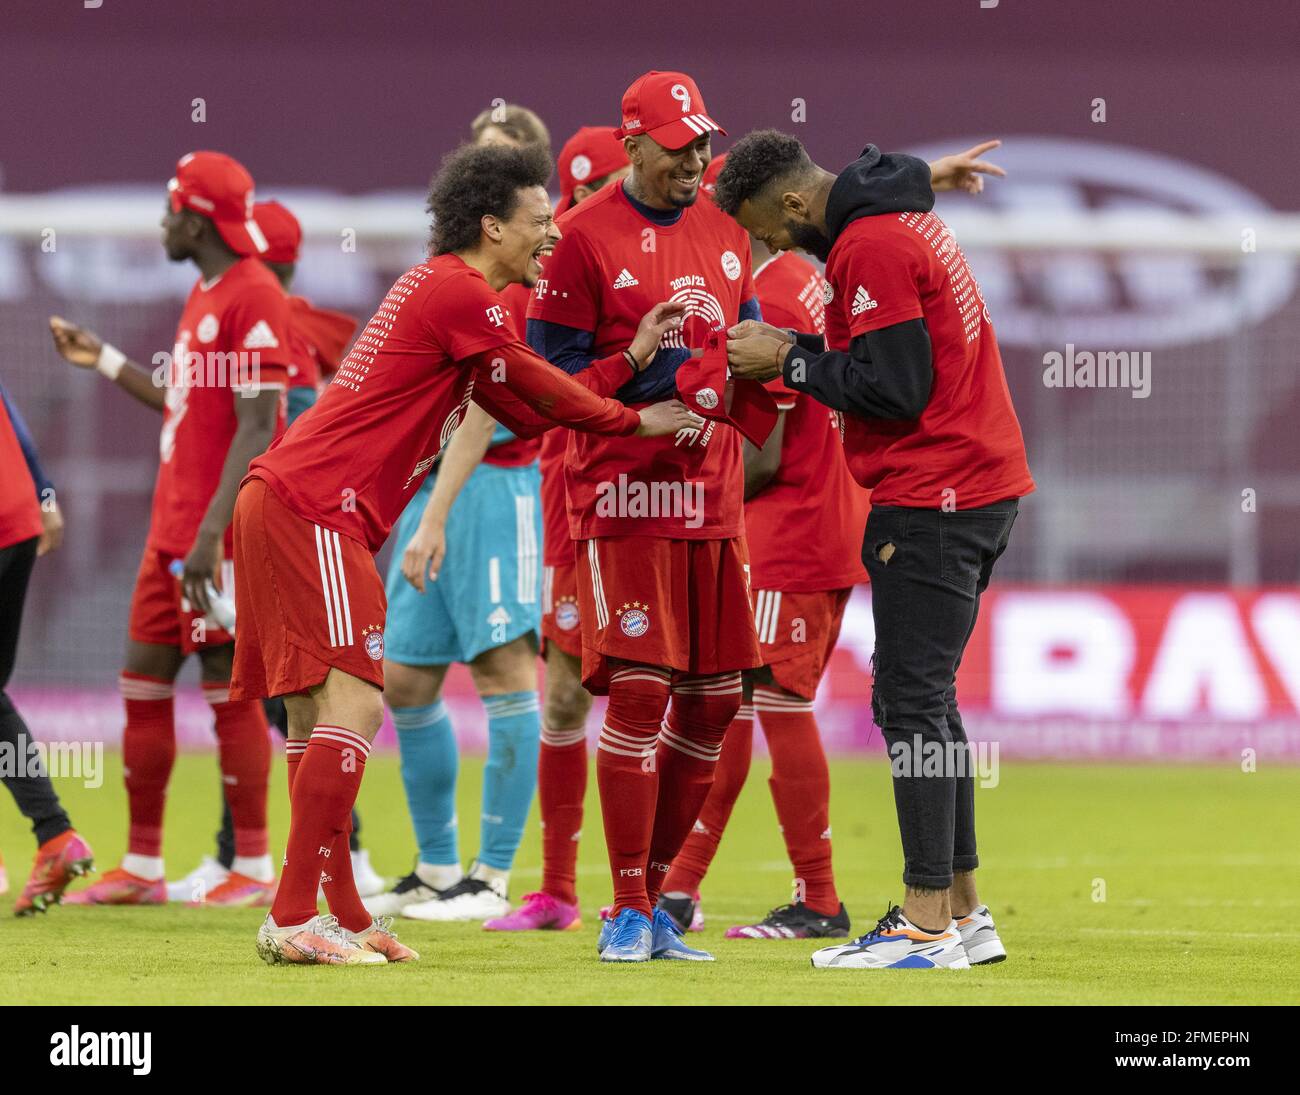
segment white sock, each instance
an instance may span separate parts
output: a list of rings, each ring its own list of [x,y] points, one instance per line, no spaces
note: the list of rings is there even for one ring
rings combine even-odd
[[[231,870],[259,882],[268,883],[274,879],[274,870],[269,853],[260,856],[246,857],[235,856]]]
[[[508,890],[510,871],[493,868],[480,863],[475,863],[470,877],[479,880],[491,883],[499,881],[503,892]]]
[[[416,867],[416,874],[425,884],[437,890],[446,890],[460,881],[465,876],[460,863],[445,865],[418,863]]]
[[[121,864],[122,869],[133,875],[148,881],[155,881],[164,878],[164,859],[160,856],[147,856],[128,853],[123,858]]]

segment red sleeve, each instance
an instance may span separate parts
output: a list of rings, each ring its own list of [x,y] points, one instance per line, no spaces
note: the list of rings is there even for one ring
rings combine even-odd
[[[888,235],[867,236],[859,235],[848,241],[835,263],[835,290],[849,316],[849,336],[853,337],[923,316],[920,291],[921,271],[915,249],[905,241]]]
[[[639,415],[619,402],[600,396],[536,354],[524,343],[516,341],[505,347],[475,355],[471,362],[475,377],[473,399],[495,419],[519,437],[534,437],[556,426],[563,426],[583,432],[622,436],[634,433],[640,425]]]
[[[246,373],[242,370],[231,387],[244,387],[243,377],[247,375],[249,388],[287,386],[290,365],[296,365],[290,331],[290,308],[288,298],[278,285],[254,285],[231,300],[222,317],[219,342],[223,351],[242,355],[251,363],[253,354],[257,354],[257,366]]]
[[[582,232],[570,229],[562,238],[544,264],[544,272],[536,287],[528,311],[528,318],[546,321],[585,331],[595,331],[600,313],[599,260]]]
[[[463,361],[486,351],[507,345],[516,340],[516,334],[506,314],[508,308],[497,293],[474,271],[449,278],[428,295],[422,315],[428,333],[452,360]]]

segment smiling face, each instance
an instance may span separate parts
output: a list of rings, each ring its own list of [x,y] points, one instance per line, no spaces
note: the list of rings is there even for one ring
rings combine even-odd
[[[555,224],[546,189],[539,186],[519,190],[514,211],[508,219],[485,218],[485,229],[497,246],[497,259],[509,272],[509,281],[521,283],[530,288],[535,285],[542,272],[539,258],[552,250],[562,236]]]
[[[707,133],[677,150],[666,149],[648,136],[628,139],[626,145],[634,173],[639,197],[654,208],[684,208],[694,203],[698,195],[703,172],[711,158],[710,141]]]
[[[831,241],[810,217],[809,195],[797,190],[783,190],[777,186],[742,202],[736,213],[736,220],[774,253],[796,249],[812,254],[823,262],[827,261],[831,248]]]

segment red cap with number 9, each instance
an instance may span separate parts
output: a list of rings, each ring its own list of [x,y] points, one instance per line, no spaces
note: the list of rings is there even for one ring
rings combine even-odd
[[[660,145],[671,150],[682,148],[709,132],[727,133],[708,114],[696,83],[684,73],[651,71],[635,80],[622,97],[622,126],[614,133],[617,138],[647,134]]]

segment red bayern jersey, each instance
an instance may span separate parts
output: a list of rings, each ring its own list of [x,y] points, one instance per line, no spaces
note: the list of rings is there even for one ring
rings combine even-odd
[[[154,493],[148,547],[178,557],[188,553],[218,485],[230,445],[237,429],[236,404],[241,392],[287,385],[288,367],[294,363],[293,342],[289,333],[288,299],[274,274],[255,258],[241,259],[209,285],[200,279],[192,290],[181,315],[169,370],[160,442],[160,466]]]
[[[705,197],[685,209],[674,225],[654,225],[630,204],[621,184],[608,186],[558,218],[563,237],[547,261],[528,316],[594,333],[593,356],[602,358],[629,347],[641,318],[656,304],[669,299],[684,302],[687,312],[683,327],[664,336],[663,348],[701,348],[710,329],[737,323],[740,304],[753,296],[749,235]],[[601,536],[641,536],[692,539],[723,539],[743,534],[743,477],[740,433],[727,425],[710,422],[700,431],[679,438],[613,438],[574,434],[569,442],[564,465],[571,537],[578,540]]]
[[[4,401],[0,398],[0,468],[4,468],[4,474],[0,476],[0,550],[41,535],[43,528],[37,490]]]
[[[543,566],[571,565],[574,560],[574,544],[570,534],[568,512],[564,478],[564,464],[570,430],[558,428],[546,432],[542,437],[540,455],[542,524],[543,528]]]
[[[791,592],[817,592],[841,589],[868,580],[860,558],[870,494],[852,479],[845,461],[841,436],[841,416],[807,395],[790,391],[777,379],[766,385],[785,415],[780,463],[769,483],[747,501],[744,508],[753,588]],[[825,280],[813,265],[791,252],[785,252],[762,265],[753,277],[765,323],[805,332],[824,333]]]
[[[250,466],[250,474],[265,479],[280,499],[303,518],[365,543],[376,552],[462,418],[473,391],[470,357],[518,341],[514,329],[505,319],[503,303],[479,272],[451,254],[431,258],[400,276],[310,413]]]
[[[290,321],[290,336],[294,346],[294,361],[289,371],[289,386],[318,388],[322,378],[331,376],[337,368],[357,326],[356,320],[343,313],[315,307],[305,298],[291,295],[289,299]]]
[[[530,464],[537,459],[544,439],[552,430],[540,438],[514,438],[492,446],[488,449],[483,458],[483,463],[502,466],[518,466]],[[506,308],[507,322],[513,329],[519,340],[526,343],[526,317],[532,290],[519,283],[511,283],[498,293]]]
[[[827,307],[827,342],[832,349],[847,351],[853,337],[915,318],[923,318],[931,339],[933,378],[930,400],[918,420],[898,421],[845,416],[845,448],[850,469],[858,483],[871,488],[873,504],[966,510],[1030,493],[1034,489],[1019,423],[1013,407],[991,321],[978,286],[950,230],[936,214],[915,212],[862,217],[848,225],[833,244],[825,272],[833,291]]]

